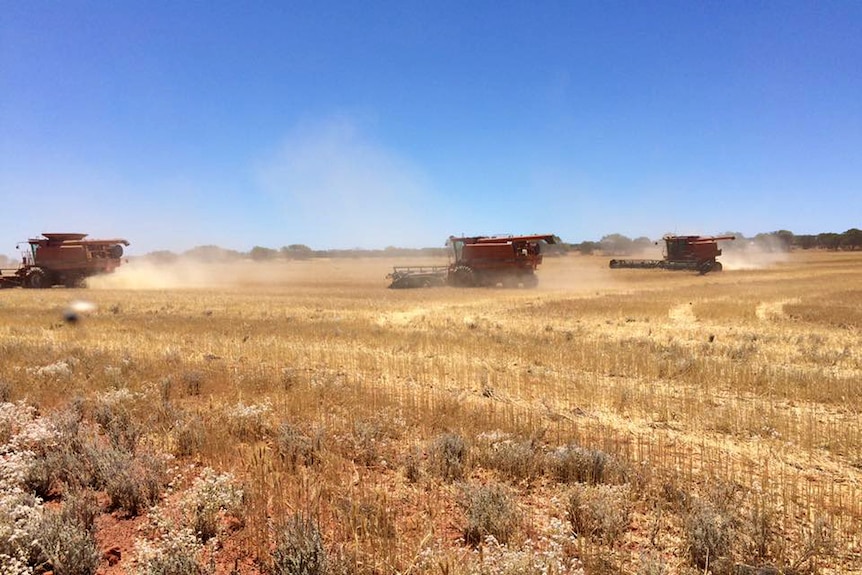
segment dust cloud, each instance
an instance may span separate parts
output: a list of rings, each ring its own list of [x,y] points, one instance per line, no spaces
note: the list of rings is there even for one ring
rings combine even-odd
[[[539,278],[538,290],[579,292],[584,293],[619,288],[624,285],[608,266],[609,258],[589,255],[586,256],[571,254],[563,257],[546,257],[536,273]]]
[[[133,260],[117,269],[115,273],[88,278],[87,286],[93,289],[131,289],[148,290],[216,287],[222,285],[230,285],[233,275],[228,272],[226,265],[205,263],[188,259],[165,263],[160,263],[144,260]]]
[[[401,247],[432,245],[442,236],[438,228],[446,219],[442,200],[437,197],[427,175],[408,158],[376,142],[363,132],[359,123],[347,116],[301,125],[286,137],[277,149],[258,162],[254,172],[257,186],[283,216],[295,237],[309,237],[333,247],[358,246],[383,248],[396,242]]]
[[[745,241],[735,243],[727,242],[722,245],[722,254],[718,259],[726,270],[751,270],[762,269],[789,261],[789,252],[776,241],[757,239],[759,240]]]
[[[156,262],[144,260],[134,260],[122,266],[112,274],[93,277],[88,280],[88,287],[95,289],[164,290],[221,288],[275,285],[294,282],[299,278],[311,278],[314,274],[300,263],[296,265],[286,262],[259,262],[247,261],[225,262],[204,262],[190,258],[180,258],[171,262]]]
[[[264,288],[291,286],[323,287],[354,286],[384,287],[389,284],[385,277],[392,268],[392,262],[384,258],[342,258],[262,262],[247,260],[220,262],[201,261],[190,257],[182,257],[170,262],[155,261],[144,258],[131,260],[111,274],[89,278],[86,285],[93,289],[164,290],[187,289],[214,289],[259,287]]]

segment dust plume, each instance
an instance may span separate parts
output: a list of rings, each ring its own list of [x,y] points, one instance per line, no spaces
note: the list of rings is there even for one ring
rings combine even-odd
[[[127,289],[152,290],[213,287],[230,284],[229,278],[234,277],[224,264],[205,263],[186,258],[182,258],[172,262],[156,262],[143,259],[133,260],[117,269],[114,273],[92,277],[87,280],[88,287],[95,289]]]
[[[88,278],[87,285],[92,289],[165,290],[193,289],[270,288],[297,287],[330,288],[344,286],[382,288],[388,285],[385,276],[397,262],[384,258],[318,258],[307,260],[254,261],[246,259],[227,261],[202,261],[193,257],[183,256],[171,261],[154,260],[147,257],[131,260],[111,274]]]
[[[617,288],[623,285],[619,280],[619,276],[608,268],[608,258],[599,256],[570,254],[563,257],[546,257],[536,273],[539,278],[538,289],[543,290],[564,291],[582,293],[587,293]]]
[[[779,240],[772,238],[759,238],[755,240],[744,240],[733,242],[722,242],[722,254],[718,259],[726,270],[750,270],[767,268],[788,261],[789,253]]]
[[[438,244],[445,235],[437,229],[441,219],[434,215],[440,204],[431,191],[426,177],[418,167],[394,151],[372,140],[349,118],[337,119],[301,126],[287,137],[275,151],[257,165],[255,177],[260,188],[283,214],[285,229],[291,236],[309,238],[317,247],[336,248],[356,247],[381,248],[392,245],[400,247],[421,247]]]

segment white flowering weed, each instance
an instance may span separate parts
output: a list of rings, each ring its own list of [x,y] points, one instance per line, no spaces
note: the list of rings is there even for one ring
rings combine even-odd
[[[240,401],[236,405],[225,408],[225,413],[228,423],[228,427],[233,435],[240,439],[258,439],[264,436],[267,429],[266,416],[272,411],[272,407],[269,401],[256,404],[246,404]]]
[[[220,474],[209,468],[205,468],[202,473],[194,482],[191,488],[183,494],[181,501],[187,523],[192,527],[197,535],[203,542],[218,535],[220,519],[226,514],[237,515],[241,506],[243,495],[242,489],[236,486],[234,476],[228,472]]]
[[[547,531],[535,541],[527,540],[517,547],[500,543],[492,536],[486,536],[480,549],[473,550],[465,559],[460,557],[454,562],[465,566],[467,575],[583,575],[583,568],[572,552],[576,545],[576,540],[567,524],[556,518],[552,518],[549,522]],[[424,570],[433,570],[437,566],[451,563],[451,550],[433,547],[423,549],[419,554],[417,566]]]
[[[25,492],[24,483],[27,475],[36,458],[34,452],[24,447],[38,448],[40,443],[51,440],[50,426],[35,417],[35,409],[22,403],[2,403],[0,407],[0,449],[0,573],[31,573],[27,563],[31,550],[36,544],[36,535],[43,513],[42,500]]]

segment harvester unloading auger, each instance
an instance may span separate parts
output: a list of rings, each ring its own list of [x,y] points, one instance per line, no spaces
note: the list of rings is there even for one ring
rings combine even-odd
[[[610,268],[614,269],[625,268],[656,268],[674,270],[688,270],[697,271],[702,274],[721,271],[723,265],[715,259],[723,252],[718,246],[718,241],[732,240],[736,239],[733,235],[719,236],[687,236],[667,235],[662,238],[666,244],[665,256],[662,260],[634,259],[610,259]]]
[[[531,235],[527,236],[498,236],[450,237],[446,245],[451,248],[449,265],[443,266],[395,266],[387,278],[391,279],[390,288],[409,288],[442,286],[471,287],[475,286],[534,287],[539,284],[535,271],[542,261],[541,243],[554,244],[559,240],[553,235]]]
[[[32,238],[27,241],[28,248],[23,254],[20,266],[16,269],[4,270],[0,269],[0,288],[22,287],[29,288],[47,288],[57,285],[64,285],[68,287],[78,287],[83,285],[85,279],[95,275],[113,272],[121,263],[124,251],[123,246],[128,246],[129,242],[124,239],[85,239],[88,234],[78,233],[43,233],[41,238]]]

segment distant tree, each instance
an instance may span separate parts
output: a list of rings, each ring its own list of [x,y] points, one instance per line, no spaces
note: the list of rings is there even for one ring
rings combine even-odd
[[[840,246],[842,238],[840,234],[829,232],[817,234],[817,247],[832,250],[837,250]]]
[[[583,255],[591,255],[597,250],[601,249],[601,245],[599,242],[591,241],[584,241],[580,243],[573,246],[577,251]]]
[[[212,263],[215,262],[225,262],[239,259],[243,256],[238,252],[233,250],[227,250],[214,245],[206,245],[202,246],[198,246],[183,253],[186,256],[204,262]]]
[[[862,248],[862,230],[856,228],[852,228],[841,234],[840,244],[842,248],[847,249],[854,250]]]
[[[314,251],[306,245],[302,244],[292,244],[287,246],[283,246],[279,251],[281,257],[288,259],[307,259],[313,257]]]
[[[146,254],[145,258],[155,263],[165,264],[174,262],[178,259],[178,255],[170,251],[166,250],[160,250],[158,251],[154,251]]]
[[[817,236],[810,234],[804,234],[800,235],[796,235],[794,239],[794,247],[797,247],[801,249],[811,249],[817,247]]]
[[[265,261],[275,259],[278,253],[276,250],[269,248],[258,246],[254,246],[249,253],[252,260],[257,261]]]
[[[601,248],[605,253],[615,255],[626,255],[631,253],[633,243],[631,239],[621,234],[611,234],[603,237],[600,241]]]
[[[774,236],[778,239],[784,250],[790,250],[794,242],[794,235],[791,231],[785,230],[777,230],[779,231],[773,232]]]

